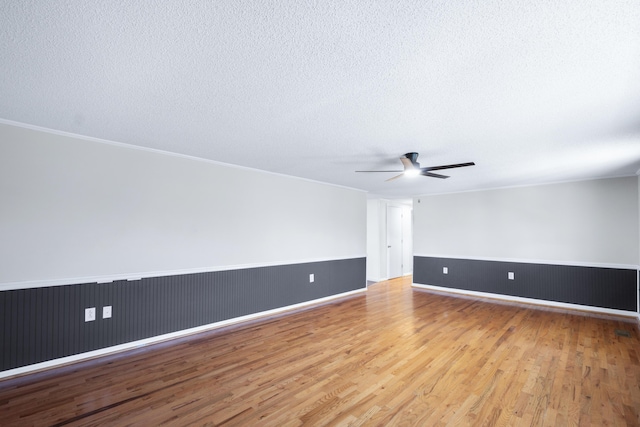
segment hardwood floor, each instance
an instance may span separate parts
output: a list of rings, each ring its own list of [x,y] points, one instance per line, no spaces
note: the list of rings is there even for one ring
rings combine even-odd
[[[640,425],[640,344],[637,323],[462,298],[412,289],[408,278],[374,284],[366,293],[316,307],[210,332],[151,347],[0,383],[0,424],[4,426],[189,425],[295,426],[300,425],[388,425],[429,426],[487,425],[491,426]],[[616,335],[616,330],[629,331],[630,337]]]

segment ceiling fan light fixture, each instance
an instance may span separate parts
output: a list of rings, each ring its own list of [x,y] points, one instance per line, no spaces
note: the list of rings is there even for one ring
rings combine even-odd
[[[420,175],[420,169],[412,168],[411,169],[407,169],[404,171],[404,175],[411,178],[415,177],[419,175]]]

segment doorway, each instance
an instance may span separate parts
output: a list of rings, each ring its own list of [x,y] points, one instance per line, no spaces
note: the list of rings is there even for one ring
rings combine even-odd
[[[400,276],[412,274],[413,270],[413,201],[409,199],[396,200],[370,199],[367,202],[367,281],[372,282],[377,282]]]

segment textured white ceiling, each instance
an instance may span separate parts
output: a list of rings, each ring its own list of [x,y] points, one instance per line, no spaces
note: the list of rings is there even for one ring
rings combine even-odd
[[[348,186],[391,197],[634,174],[640,167],[640,0],[459,1],[398,0],[240,1],[25,1],[0,2],[0,118],[80,134]],[[422,177],[383,182],[390,174],[355,174],[358,169],[402,167],[397,157],[408,151],[419,151],[422,166],[475,161],[478,166],[451,170],[448,181]]]

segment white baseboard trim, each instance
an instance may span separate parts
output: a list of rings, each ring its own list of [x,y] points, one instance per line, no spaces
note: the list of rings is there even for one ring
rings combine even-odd
[[[214,323],[140,340],[79,354],[56,359],[0,372],[0,380],[8,379],[13,377],[66,365],[99,357],[113,354],[158,343],[236,324],[291,311],[309,306],[316,305],[361,293],[366,292],[367,288],[363,288],[283,307],[234,318]]]
[[[640,320],[640,316],[637,312],[589,306],[529,298],[498,294],[452,288],[430,285],[412,283],[412,287],[449,293],[491,299],[536,305],[574,310],[614,315],[624,317],[634,318]]]

